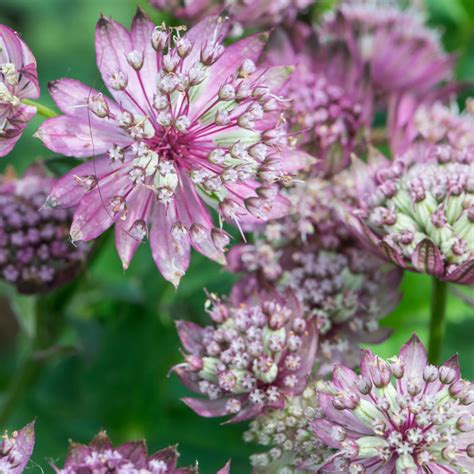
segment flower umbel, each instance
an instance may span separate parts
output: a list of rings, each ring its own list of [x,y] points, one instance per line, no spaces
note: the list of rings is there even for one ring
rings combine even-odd
[[[307,162],[308,155],[290,149],[281,115],[284,103],[277,94],[291,72],[289,67],[261,68],[255,66],[267,38],[265,34],[248,37],[226,48],[222,45],[228,22],[219,18],[207,18],[183,35],[183,28],[155,27],[140,10],[133,20],[131,32],[112,20],[102,17],[98,23],[96,35],[97,60],[104,80],[115,102],[76,81],[65,79],[53,83],[50,88],[52,96],[65,115],[44,122],[37,134],[51,150],[76,157],[99,156],[69,172],[52,190],[47,204],[54,207],[76,207],[70,235],[76,241],[93,239],[115,223],[116,244],[123,266],[127,268],[140,242],[149,234],[153,257],[162,275],[176,286],[188,267],[191,247],[217,262],[225,263],[224,252],[230,237],[220,228],[215,228],[206,204],[217,210],[220,220],[227,220],[239,226],[248,221],[263,221],[273,216],[285,214],[288,202],[278,194],[278,183]]]
[[[318,472],[379,473],[409,473],[428,472],[471,473],[474,468],[474,392],[472,383],[461,380],[456,356],[452,358],[439,368],[427,363],[426,351],[417,337],[413,336],[401,349],[400,356],[385,360],[373,355],[370,350],[363,351],[360,376],[342,366],[336,367],[333,378],[333,393],[319,393],[320,405],[325,417],[314,421],[313,427],[317,436],[330,447],[338,450],[320,468]]]
[[[22,132],[36,112],[35,108],[22,103],[22,99],[34,99],[39,97],[40,92],[38,83],[35,58],[29,49],[16,32],[4,25],[0,25],[0,157],[8,154],[20,137]]]
[[[5,432],[0,442],[0,472],[11,474],[19,474],[23,473],[30,459],[35,444],[34,423],[32,422],[19,431],[14,431],[10,436]]]
[[[73,214],[67,210],[55,210],[41,208],[54,181],[37,171],[31,170],[20,180],[6,175],[0,178],[0,277],[15,286],[22,293],[35,293],[49,291],[65,283],[76,276],[83,266],[88,255],[89,245],[72,246],[68,234]]]
[[[225,304],[211,294],[213,305],[208,311],[215,324],[203,328],[191,322],[178,321],[178,334],[187,353],[184,363],[173,368],[187,387],[196,392],[205,395],[207,399],[187,398],[183,401],[201,416],[210,417],[233,415],[232,422],[253,418],[268,408],[283,408],[287,396],[302,393],[312,369],[317,350],[317,327],[315,318],[305,321],[302,317],[299,306],[289,293],[284,299],[276,294],[262,303]]]
[[[63,468],[53,466],[57,474],[76,474],[88,472],[94,474],[110,473],[125,474],[193,474],[198,472],[197,467],[183,468],[177,468],[179,454],[176,447],[169,447],[161,450],[149,456],[145,441],[129,442],[114,448],[105,432],[100,432],[87,446],[71,442],[68,455]]]

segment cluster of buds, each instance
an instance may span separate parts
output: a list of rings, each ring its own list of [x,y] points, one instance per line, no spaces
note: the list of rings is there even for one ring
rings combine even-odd
[[[34,293],[48,291],[65,283],[76,276],[85,262],[89,249],[87,245],[72,246],[68,236],[72,213],[67,210],[54,210],[41,208],[54,181],[49,178],[29,172],[21,180],[4,176],[0,182],[0,278],[16,286],[21,293]]]
[[[318,339],[316,319],[303,320],[298,303],[289,294],[284,298],[275,294],[273,298],[260,303],[224,303],[211,294],[212,305],[209,309],[209,313],[214,322],[213,326],[202,327],[190,322],[182,321],[178,323],[178,333],[184,348],[188,352],[183,363],[173,368],[187,387],[207,398],[187,398],[183,401],[199,415],[209,417],[233,415],[232,422],[253,418],[269,408],[283,408],[287,397],[300,394],[305,387],[315,360]]]
[[[360,376],[341,365],[334,370],[331,390],[319,392],[319,403],[325,418],[315,420],[312,425],[317,436],[336,452],[325,461],[318,472],[347,472],[351,473],[374,472],[401,472],[406,473],[429,472],[445,472],[470,473],[474,467],[474,392],[472,384],[461,379],[456,356],[438,368],[427,363],[426,351],[417,337],[413,336],[401,350],[400,356],[387,360],[382,359],[365,350],[362,355]]]
[[[353,180],[354,188],[358,193],[359,202],[351,212],[355,218],[354,227],[368,242],[389,259],[403,268],[428,273],[440,279],[470,285],[474,280],[474,154],[470,148],[460,150],[446,144],[433,146],[415,146],[404,155],[390,162],[381,155],[372,156],[368,164],[356,161],[348,179]]]
[[[455,58],[445,53],[442,48],[439,33],[425,25],[425,16],[421,10],[413,8],[403,10],[398,1],[374,0],[344,0],[337,9],[328,13],[321,26],[323,36],[331,40],[343,39],[347,44],[354,61],[360,61],[367,67],[374,90],[381,95],[410,91],[415,94],[428,91],[441,81],[451,77]]]
[[[244,433],[244,441],[259,444],[269,448],[267,452],[251,455],[250,461],[256,473],[296,474],[302,464],[306,468],[315,467],[322,463],[331,453],[320,439],[315,437],[311,426],[314,420],[323,417],[318,405],[316,392],[317,388],[317,382],[309,382],[307,386],[301,395],[288,398],[286,405],[283,409],[272,410],[258,417],[250,423],[249,429]]]
[[[229,255],[229,262],[231,270],[246,273],[234,288],[234,294],[242,300],[253,292],[260,293],[270,286],[281,292],[290,289],[298,300],[306,317],[317,317],[321,322],[318,360],[320,373],[327,373],[337,361],[352,367],[358,362],[359,343],[380,342],[388,336],[389,332],[379,326],[379,320],[396,306],[400,298],[398,289],[402,272],[356,244],[351,234],[337,216],[337,204],[332,193],[336,190],[329,191],[320,180],[315,179],[290,191],[296,214],[283,220],[269,223],[266,227],[264,236],[252,244],[233,247]]]
[[[22,474],[27,466],[33,450],[35,441],[34,428],[34,423],[30,423],[19,431],[15,431],[9,435],[6,431],[0,442],[0,472],[8,474]]]
[[[280,0],[276,1],[266,0],[188,0],[185,3],[178,0],[151,0],[152,4],[161,10],[170,11],[175,17],[186,20],[192,20],[201,19],[207,16],[218,14],[225,9],[232,19],[236,24],[234,28],[235,34],[241,31],[242,27],[249,27],[253,28],[274,26],[284,23],[288,23],[294,20],[299,12],[303,11],[313,3],[313,0]]]
[[[289,174],[312,161],[306,153],[292,149],[281,115],[285,104],[278,92],[288,79],[292,67],[261,68],[257,63],[267,38],[266,34],[250,36],[225,49],[222,43],[228,29],[228,22],[220,18],[207,18],[183,35],[184,28],[156,27],[140,10],[134,19],[130,33],[117,23],[103,17],[99,20],[96,36],[98,61],[104,80],[117,103],[76,81],[66,79],[54,82],[50,90],[57,104],[67,114],[47,121],[39,128],[38,135],[50,149],[63,154],[81,157],[95,155],[100,157],[71,171],[52,190],[48,203],[53,207],[77,207],[71,229],[72,240],[91,240],[115,223],[117,246],[124,268],[128,266],[140,242],[147,236],[149,227],[153,256],[163,276],[177,286],[189,263],[191,246],[213,260],[225,263],[224,252],[230,238],[221,228],[215,228],[205,203],[216,209],[221,220],[227,220],[240,227],[241,223],[261,221],[286,214],[288,203],[279,193],[279,183],[286,180]],[[79,133],[86,127],[89,133]]]
[[[22,132],[36,112],[35,107],[23,104],[22,99],[34,99],[39,97],[40,92],[38,83],[35,58],[27,46],[16,32],[4,25],[0,25],[0,157],[8,154],[20,137]]]
[[[75,443],[71,443],[68,455],[63,468],[53,466],[57,474],[99,473],[134,474],[198,474],[198,467],[178,468],[177,464],[179,456],[176,447],[165,448],[149,456],[145,441],[129,442],[114,448],[105,432],[100,432],[87,446]]]

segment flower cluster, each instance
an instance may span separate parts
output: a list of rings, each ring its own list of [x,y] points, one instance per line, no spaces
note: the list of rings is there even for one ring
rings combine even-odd
[[[461,378],[456,357],[452,358],[440,367],[428,364],[425,349],[417,337],[413,336],[401,349],[399,357],[385,360],[373,355],[370,350],[364,350],[361,361],[361,376],[342,366],[335,369],[333,377],[333,393],[319,392],[319,403],[325,418],[315,420],[312,424],[316,435],[336,452],[323,463],[318,472],[381,472],[385,473],[448,472],[468,473],[474,470],[474,386]]]
[[[35,441],[34,428],[34,423],[30,423],[19,431],[14,431],[10,436],[5,432],[0,443],[0,472],[11,474],[21,474],[25,469],[30,459],[33,449]]]
[[[0,278],[16,286],[21,293],[34,293],[48,291],[65,283],[76,276],[85,263],[90,248],[86,245],[72,246],[68,236],[73,213],[67,210],[54,210],[41,208],[54,181],[33,169],[20,180],[6,175],[0,178]]]
[[[458,149],[446,144],[433,146],[418,146],[393,161],[389,161],[379,154],[373,155],[367,164],[359,160],[355,163],[350,177],[358,194],[358,203],[351,211],[355,219],[354,226],[361,235],[382,254],[402,268],[428,273],[441,279],[462,284],[472,284],[474,280],[474,154],[472,149]]]
[[[22,132],[36,112],[36,107],[23,104],[22,99],[34,99],[39,97],[40,93],[37,76],[36,61],[29,49],[16,32],[4,25],[0,25],[0,157],[8,154],[20,137]]]
[[[290,67],[260,68],[256,64],[267,38],[265,34],[248,37],[227,48],[221,45],[229,25],[220,18],[207,18],[183,35],[183,28],[156,26],[139,10],[129,32],[115,21],[102,17],[98,22],[96,36],[97,61],[104,80],[115,101],[74,80],[64,79],[52,83],[49,91],[65,115],[46,121],[36,133],[49,148],[57,152],[78,157],[98,156],[74,169],[55,185],[47,201],[49,207],[76,208],[70,234],[74,241],[92,240],[115,223],[116,244],[123,266],[127,268],[140,242],[149,234],[153,257],[163,276],[176,286],[188,267],[191,247],[219,263],[225,263],[224,252],[230,238],[222,229],[215,227],[205,203],[216,209],[220,217],[236,224],[263,220],[285,214],[288,202],[278,194],[278,183],[309,162],[309,155],[289,148],[289,141],[281,114],[285,104],[277,93],[292,72]]]
[[[313,0],[279,0],[275,1],[267,0],[186,0],[183,2],[179,0],[151,0],[152,5],[162,10],[170,11],[178,18],[186,20],[194,20],[201,19],[207,16],[218,14],[225,9],[233,21],[237,23],[238,27],[238,31],[243,27],[269,27],[278,25],[282,23],[290,23],[294,20],[298,13],[303,11],[313,3]]]
[[[317,317],[320,321],[320,341],[318,355],[319,373],[328,373],[334,364],[341,361],[352,367],[356,365],[358,358],[359,344],[363,342],[382,342],[390,332],[379,327],[378,320],[396,306],[400,297],[397,290],[401,277],[401,272],[391,265],[384,265],[382,260],[371,254],[355,243],[347,228],[337,218],[335,196],[328,190],[320,180],[315,179],[293,190],[290,199],[294,202],[297,213],[291,217],[268,224],[264,237],[252,245],[237,246],[232,249],[229,260],[232,270],[247,273],[234,289],[234,294],[244,295],[265,291],[269,286],[280,291],[291,290],[301,305],[305,317]],[[321,201],[327,202],[325,206],[321,205]]]
[[[286,397],[303,392],[315,360],[317,344],[317,323],[315,318],[303,320],[299,305],[291,295],[287,294],[285,298],[276,295],[263,302],[232,304],[223,302],[211,295],[209,313],[215,324],[203,328],[191,322],[184,321],[178,322],[178,333],[184,348],[188,352],[184,363],[177,365],[174,369],[185,385],[192,390],[208,397],[204,399],[187,398],[182,400],[201,416],[211,417],[233,415],[232,422],[245,420],[254,417],[269,408],[280,408],[284,406]]]

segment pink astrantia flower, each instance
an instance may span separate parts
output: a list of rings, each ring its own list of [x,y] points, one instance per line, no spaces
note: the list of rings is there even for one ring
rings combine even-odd
[[[326,444],[337,451],[316,472],[333,473],[339,472],[392,474],[397,473],[473,473],[474,467],[474,385],[461,379],[456,355],[440,367],[428,364],[425,350],[419,339],[414,335],[402,348],[399,356],[386,360],[374,355],[370,350],[363,350],[360,376],[343,366],[337,367],[334,372],[331,390],[319,393],[319,403],[325,418],[313,421],[314,433]]]
[[[415,93],[423,93],[442,81],[451,77],[455,58],[443,51],[439,36],[435,30],[427,28],[422,12],[413,8],[404,10],[400,7],[400,2],[380,0],[345,0],[335,11],[331,11],[324,20],[321,28],[324,35],[333,38],[341,38],[346,42],[354,61],[358,61],[368,69],[371,80],[377,93],[382,96],[408,91]]]
[[[347,177],[348,187],[352,187],[357,202],[346,216],[352,223],[355,230],[368,245],[402,268],[430,274],[442,280],[468,285],[474,283],[474,150],[470,148],[456,149],[448,144],[430,145],[423,144],[412,148],[405,154],[392,161],[373,151],[367,164],[357,159]]]
[[[232,248],[228,259],[231,270],[245,273],[244,277],[235,285],[233,292],[243,299],[254,292],[260,294],[276,287],[280,292],[291,288],[301,305],[305,316],[317,316],[321,322],[317,360],[318,373],[325,374],[331,371],[334,364],[340,362],[352,367],[358,364],[360,343],[380,343],[389,336],[389,330],[379,326],[379,320],[395,308],[400,299],[399,285],[402,273],[396,266],[388,264],[361,246],[336,212],[342,193],[335,184],[316,179],[310,179],[303,184],[297,183],[287,191],[294,206],[294,214],[278,221],[271,221],[261,234],[256,234],[254,244],[239,245]]]
[[[225,304],[212,295],[213,307],[208,311],[215,324],[204,328],[192,322],[178,321],[178,333],[184,348],[188,352],[184,363],[173,368],[187,387],[208,398],[184,398],[184,402],[200,416],[211,417],[233,415],[232,423],[252,418],[269,408],[280,408],[284,406],[286,397],[302,392],[313,367],[317,346],[317,319],[303,320],[299,305],[291,295],[284,297],[275,294],[262,303],[238,302]]]
[[[356,145],[363,141],[364,131],[371,125],[373,117],[372,93],[364,73],[364,69],[354,63],[345,44],[340,40],[322,43],[316,32],[303,23],[296,22],[289,30],[278,29],[270,36],[269,49],[265,57],[265,63],[271,65],[294,64],[296,69],[291,79],[285,86],[284,95],[293,100],[288,115],[288,120],[292,130],[301,132],[297,135],[298,141],[308,151],[318,157],[317,168],[327,174],[333,173],[348,165],[350,161],[350,155]]]
[[[268,38],[265,34],[248,37],[225,49],[222,43],[228,24],[219,18],[205,19],[182,37],[182,28],[155,27],[142,12],[138,10],[129,33],[122,25],[103,17],[99,20],[96,35],[97,62],[103,78],[115,101],[76,81],[65,79],[54,82],[50,88],[52,96],[65,115],[45,121],[37,134],[49,148],[57,152],[78,157],[97,156],[64,176],[52,190],[47,203],[53,207],[77,207],[71,229],[73,241],[92,240],[115,223],[116,246],[124,267],[127,268],[140,242],[149,234],[152,253],[158,268],[166,279],[177,285],[189,265],[191,247],[217,262],[225,263],[224,251],[230,237],[220,228],[215,228],[206,203],[217,210],[221,221],[226,219],[238,225],[266,219],[286,213],[288,202],[278,194],[278,182],[307,162],[308,155],[289,148],[281,113],[284,103],[277,94],[292,70],[287,67],[259,68],[255,65]]]
[[[38,83],[35,58],[29,49],[16,32],[4,25],[0,25],[0,157],[8,154],[17,142],[28,123],[36,112],[36,108],[22,103],[22,99],[35,99],[39,97],[40,91]]]
[[[230,15],[231,19],[243,27],[266,27],[275,26],[284,22],[287,23],[292,21],[296,18],[297,14],[311,5],[314,0],[279,0],[275,1],[269,0],[183,0],[151,0],[151,3],[156,7],[163,10],[169,11],[178,18],[191,21],[195,21],[210,15],[218,14],[225,9],[226,13]]]
[[[0,472],[11,474],[20,474],[24,472],[32,454],[35,442],[34,426],[34,422],[32,422],[19,431],[15,431],[9,436],[6,432],[1,439],[0,444]]]
[[[44,175],[42,170],[31,167],[22,178],[6,175],[0,177],[0,278],[15,286],[19,292],[30,294],[50,291],[66,283],[75,277],[83,267],[88,255],[90,248],[87,244],[75,246],[71,244],[68,234],[72,218],[71,210],[41,208],[55,180]]]
[[[57,474],[79,474],[84,473],[99,474],[103,473],[130,474],[197,474],[197,467],[177,468],[179,454],[175,446],[160,450],[152,455],[148,455],[147,444],[143,441],[129,442],[114,448],[105,432],[100,432],[87,446],[75,443],[71,443],[66,461],[63,468],[53,467]]]

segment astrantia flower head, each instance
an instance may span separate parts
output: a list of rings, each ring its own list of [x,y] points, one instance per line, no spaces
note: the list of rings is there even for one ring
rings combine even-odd
[[[331,453],[325,444],[315,436],[311,424],[317,419],[322,417],[322,413],[318,405],[317,396],[317,382],[310,382],[301,395],[288,397],[284,408],[271,410],[252,421],[249,428],[244,434],[244,441],[257,443],[267,447],[267,452],[251,455],[250,461],[256,473],[266,473],[291,474],[299,472],[298,468],[303,464],[307,467],[320,465]]]
[[[269,27],[278,25],[282,23],[290,23],[296,18],[297,14],[307,8],[315,0],[280,0],[276,1],[268,0],[184,0],[184,2],[179,0],[151,0],[151,3],[158,8],[163,10],[170,11],[178,18],[186,20],[195,21],[209,15],[219,14],[224,9],[230,16],[232,20],[242,27]]]
[[[376,247],[381,254],[403,268],[428,273],[440,279],[461,284],[472,284],[474,280],[474,152],[469,149],[458,150],[448,145],[414,147],[404,155],[391,162],[374,151],[367,164],[357,159],[349,177],[358,197],[358,203],[351,213],[355,218],[354,227],[368,244]]]
[[[355,60],[368,67],[370,77],[377,92],[382,95],[407,91],[417,94],[428,90],[441,81],[451,77],[454,58],[443,51],[438,33],[434,30],[426,27],[423,13],[415,8],[402,9],[399,1],[375,0],[346,0],[336,10],[329,13],[321,27],[324,34],[330,38],[344,38]]]
[[[79,474],[83,473],[100,474],[104,473],[129,474],[194,474],[198,472],[197,467],[177,468],[179,454],[176,447],[165,448],[149,456],[145,441],[129,442],[114,448],[105,432],[101,432],[93,439],[89,445],[83,445],[75,443],[70,444],[69,452],[63,468],[53,466],[57,474]]]
[[[29,49],[16,32],[4,25],[0,25],[0,157],[8,154],[20,137],[22,132],[36,112],[36,108],[22,103],[22,99],[34,99],[39,97],[40,92],[38,83],[35,58]]]
[[[402,272],[359,246],[343,223],[337,217],[337,192],[317,179],[313,179],[293,190],[292,199],[295,203],[297,212],[292,216],[267,225],[264,236],[257,237],[256,244],[236,246],[230,251],[229,262],[232,270],[248,273],[237,284],[232,291],[243,300],[254,292],[258,294],[265,293],[270,288],[276,288],[280,291],[291,289],[300,303],[305,317],[318,317],[321,322],[319,347],[317,360],[319,373],[331,371],[334,363],[342,361],[348,366],[355,366],[358,361],[359,343],[380,342],[388,336],[389,331],[380,327],[378,321],[392,310],[401,298],[398,289]]]
[[[298,132],[298,142],[318,158],[317,168],[326,173],[332,173],[348,165],[350,161],[350,154],[356,145],[362,141],[364,129],[371,125],[373,117],[372,94],[362,68],[354,64],[346,45],[340,41],[330,41],[323,44],[313,30],[303,23],[295,23],[290,30],[278,29],[270,36],[269,49],[265,57],[265,63],[271,65],[293,64],[296,68],[291,80],[286,83],[284,94],[293,101],[288,111],[288,123],[293,131]]]
[[[68,235],[73,213],[68,210],[55,210],[42,208],[48,193],[54,183],[53,179],[45,177],[39,170],[31,169],[21,179],[6,175],[0,178],[0,278],[16,286],[21,293],[33,293],[49,291],[75,277],[85,262],[89,249],[88,245],[72,246]]]
[[[287,201],[278,194],[278,183],[288,177],[287,173],[304,165],[309,157],[304,153],[290,149],[281,114],[284,103],[277,94],[291,71],[288,67],[260,68],[255,66],[267,38],[265,34],[248,37],[226,48],[222,44],[227,28],[227,22],[219,18],[205,19],[184,35],[183,28],[155,27],[140,10],[133,21],[131,32],[112,20],[102,17],[98,23],[96,35],[97,60],[104,80],[115,100],[111,100],[76,81],[65,79],[53,83],[50,88],[52,96],[65,115],[44,122],[37,134],[51,150],[78,157],[98,155],[98,157],[74,169],[53,188],[47,203],[54,207],[77,206],[70,236],[76,241],[93,239],[115,223],[116,244],[123,266],[127,268],[140,242],[149,234],[154,259],[164,277],[176,286],[188,267],[191,246],[213,260],[225,263],[224,251],[230,237],[220,228],[215,228],[206,204],[216,209],[220,217],[236,224],[263,220],[286,213]]]
[[[29,461],[33,451],[35,440],[34,427],[34,423],[30,423],[19,431],[15,431],[9,435],[9,434],[5,432],[0,441],[0,472],[11,474],[19,474],[23,473]]]
[[[303,319],[298,303],[289,293],[283,298],[275,293],[265,301],[235,304],[222,302],[211,295],[213,304],[208,311],[215,324],[203,328],[191,322],[182,321],[178,323],[178,334],[187,353],[184,364],[177,365],[174,369],[187,387],[207,398],[187,398],[183,401],[201,416],[210,417],[233,415],[231,421],[236,422],[252,418],[269,408],[282,408],[285,404],[286,397],[302,393],[314,363],[317,345],[317,328],[316,317],[308,320]]]
[[[332,393],[320,392],[320,406],[326,418],[313,421],[314,432],[327,445],[337,450],[320,468],[318,472],[377,473],[385,474],[400,473],[472,473],[474,469],[474,385],[461,379],[456,356],[438,368],[427,363],[426,351],[417,337],[413,336],[402,348],[399,356],[385,361],[366,349],[361,357],[361,376],[342,366],[335,368]]]

